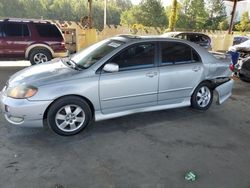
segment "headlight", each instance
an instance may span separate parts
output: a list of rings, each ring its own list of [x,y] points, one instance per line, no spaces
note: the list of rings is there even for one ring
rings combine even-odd
[[[14,98],[19,99],[29,98],[35,95],[38,89],[37,88],[33,86],[24,85],[20,85],[12,88],[8,88],[7,91],[7,96],[10,97]]]

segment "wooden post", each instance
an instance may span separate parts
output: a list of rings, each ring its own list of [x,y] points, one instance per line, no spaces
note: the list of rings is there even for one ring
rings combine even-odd
[[[104,0],[104,29],[105,29],[107,22],[106,24],[107,16],[107,0]]]
[[[93,28],[92,27],[92,0],[88,0],[89,6],[89,17],[88,15],[89,23],[89,29]]]
[[[235,15],[236,8],[237,4],[237,0],[234,0],[233,11],[232,9],[231,17],[230,26],[229,27],[228,34],[231,34],[232,32],[233,27],[233,23]]]

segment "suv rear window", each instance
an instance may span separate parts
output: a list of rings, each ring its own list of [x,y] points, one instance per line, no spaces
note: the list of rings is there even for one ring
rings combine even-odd
[[[38,32],[41,37],[57,38],[62,38],[62,36],[59,30],[55,25],[43,24],[36,24],[35,26]]]

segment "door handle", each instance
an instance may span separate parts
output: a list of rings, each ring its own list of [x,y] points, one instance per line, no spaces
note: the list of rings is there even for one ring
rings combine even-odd
[[[200,66],[196,66],[191,69],[195,72],[196,72],[202,69],[201,68]]]
[[[157,72],[147,72],[146,75],[148,77],[153,77],[157,75]]]

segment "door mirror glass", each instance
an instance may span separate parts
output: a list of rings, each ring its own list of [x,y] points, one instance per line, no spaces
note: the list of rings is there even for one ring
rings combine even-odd
[[[115,63],[109,63],[105,65],[103,69],[105,72],[118,72],[119,70],[119,65]]]

